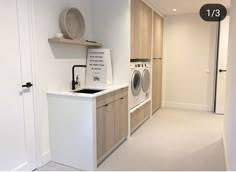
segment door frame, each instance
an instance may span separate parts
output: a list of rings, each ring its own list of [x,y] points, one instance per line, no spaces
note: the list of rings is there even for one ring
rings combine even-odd
[[[217,86],[218,80],[218,72],[219,68],[218,70],[219,60],[219,56],[220,40],[221,24],[221,22],[218,22],[217,31],[217,37],[216,42],[217,40],[216,47],[216,58],[215,65],[215,69],[214,73],[215,71],[214,87],[214,91],[213,106],[213,112],[216,113],[216,108],[217,94],[218,84]]]
[[[40,132],[39,121],[39,115],[37,93],[38,88],[37,85],[36,64],[35,46],[34,31],[34,3],[33,1],[35,0],[25,0],[25,2],[28,8],[27,9],[27,16],[23,16],[18,13],[18,21],[20,17],[21,18],[26,18],[28,19],[28,23],[27,25],[29,32],[29,47],[21,47],[24,48],[28,48],[30,52],[30,57],[31,63],[30,61],[31,67],[31,79],[33,83],[32,95],[33,101],[33,107],[34,127],[35,139],[35,143],[36,169],[42,166],[43,165],[42,163],[40,151],[40,141],[39,136]],[[19,37],[23,36],[22,32],[19,31]],[[17,9],[19,10],[18,0],[17,1]]]
[[[213,102],[214,100],[213,105],[213,113],[220,115],[224,115],[225,114],[220,114],[216,112],[217,108],[217,99],[218,83],[219,69],[220,53],[220,49],[221,35],[221,31],[222,21],[220,21],[218,22],[217,35],[217,39],[216,54],[215,68],[215,72],[214,87],[214,95]],[[229,17],[228,15],[225,17]],[[228,60],[228,57],[227,58]]]
[[[27,0],[28,4],[28,15],[29,20],[30,40],[30,49],[31,57],[32,75],[32,80],[34,84],[33,94],[34,110],[35,128],[35,134],[36,152],[36,162],[37,160],[36,168],[43,167],[41,166],[45,165],[42,159],[42,156],[40,152],[41,149],[40,144],[40,131],[39,116],[38,99],[38,83],[37,79],[36,60],[36,53],[35,44],[36,46],[35,39],[35,25],[34,18],[35,20],[34,11],[34,0]]]

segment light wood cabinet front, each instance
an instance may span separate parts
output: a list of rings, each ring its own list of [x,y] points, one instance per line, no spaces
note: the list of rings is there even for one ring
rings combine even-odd
[[[131,0],[131,59],[141,58],[142,54],[142,2],[139,0]]]
[[[114,124],[115,114],[114,107],[115,109],[115,104],[114,102],[104,106],[97,109],[97,150],[97,157],[98,159],[102,157],[108,151],[113,147],[114,143],[115,134],[114,129]]]
[[[151,49],[152,31],[152,9],[140,0],[131,0],[131,59],[140,59],[151,58]]]
[[[150,116],[151,112],[151,101],[149,101],[149,102],[145,104],[144,111],[145,111],[144,116],[144,118],[148,118]]]
[[[117,144],[118,143],[128,135],[128,102],[128,96],[121,98],[115,102],[115,144]]]
[[[150,101],[148,102],[142,106],[138,108],[138,109],[131,113],[130,120],[131,124],[130,126],[131,132],[135,131],[145,120],[149,118],[151,110],[150,103],[151,103]]]
[[[113,150],[115,146],[127,137],[128,133],[128,88],[126,87],[127,88],[123,88],[111,93],[97,97],[96,101],[97,103],[96,108],[97,106],[96,113],[96,119],[97,139],[97,159],[99,162],[108,155],[106,154]]]
[[[163,56],[163,18],[161,16],[154,12],[153,25],[153,58],[162,58]]]
[[[162,59],[153,59],[153,68],[152,85],[152,111],[153,113],[158,110],[161,106],[162,89]]]
[[[151,58],[151,50],[152,34],[152,9],[145,4],[143,3],[142,2],[143,6],[143,10],[142,27],[142,40],[143,44],[142,49],[142,58],[146,58],[147,59]]]

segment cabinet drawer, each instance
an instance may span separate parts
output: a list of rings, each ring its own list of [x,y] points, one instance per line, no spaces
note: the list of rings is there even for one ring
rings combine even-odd
[[[144,106],[145,111],[144,116],[146,118],[148,118],[150,116],[151,110],[151,101],[147,102]]]
[[[143,121],[144,119],[144,115],[145,109],[143,105],[142,107],[141,107],[132,113],[131,114],[131,131],[135,130]]]
[[[120,89],[116,91],[115,92],[115,100],[117,100],[123,97],[126,97],[128,94],[128,87],[127,87]]]
[[[96,98],[96,108],[98,108],[110,103],[115,101],[115,95],[113,91],[112,93],[110,93],[100,96]]]
[[[151,109],[150,105],[151,101],[148,102],[133,112],[131,114],[131,120],[130,118],[131,122],[131,132],[132,132],[147,119],[148,119],[148,118],[150,115]]]

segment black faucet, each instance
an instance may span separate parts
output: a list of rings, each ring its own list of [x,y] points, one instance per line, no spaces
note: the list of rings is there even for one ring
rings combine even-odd
[[[74,65],[72,68],[72,90],[75,90],[76,83],[77,85],[78,83],[76,80],[75,82],[74,73],[75,68],[85,68],[88,66],[84,65]]]

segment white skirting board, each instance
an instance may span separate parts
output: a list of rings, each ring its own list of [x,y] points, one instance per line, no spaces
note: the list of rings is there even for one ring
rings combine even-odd
[[[51,156],[50,151],[47,152],[41,155],[39,159],[37,164],[37,168],[39,168],[45,165],[51,161]],[[12,171],[28,171],[29,167],[29,163],[27,162],[25,162],[23,163],[17,167],[11,170]]]
[[[223,135],[223,145],[225,154],[225,158],[226,170],[229,171],[228,165],[228,161],[227,154],[226,145],[225,140],[226,142],[225,135],[224,133]]]
[[[198,104],[192,104],[184,103],[168,102],[163,102],[162,105],[162,107],[169,108],[176,108],[181,109],[192,110],[207,111],[212,111],[212,107],[210,106]]]
[[[41,168],[42,167],[51,161],[51,155],[50,151],[44,153],[38,157],[37,166],[37,168]]]
[[[16,169],[10,170],[13,171],[27,171],[28,162],[26,162],[22,164],[15,168]]]
[[[50,162],[51,160],[51,154],[49,150],[48,152],[47,152],[43,154],[42,154],[40,159],[42,163],[42,167],[43,166]]]

